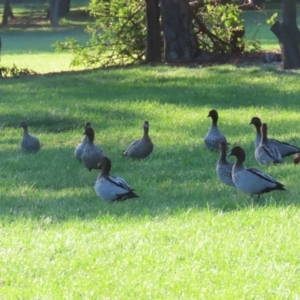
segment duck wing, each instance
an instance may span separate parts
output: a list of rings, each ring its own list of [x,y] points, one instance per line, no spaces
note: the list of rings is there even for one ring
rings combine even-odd
[[[136,198],[139,197],[124,179],[119,177],[110,175],[106,177],[107,181],[113,186],[112,189],[112,190],[115,195],[115,200],[122,201],[132,198]]]
[[[255,151],[255,157],[257,161],[259,164],[278,163],[282,163],[282,158],[278,148],[270,144],[266,145],[262,144],[260,144],[258,148]]]
[[[253,168],[248,168],[246,169],[254,175],[258,177],[263,181],[265,182],[265,186],[263,192],[267,192],[276,189],[285,190],[284,185],[279,182],[271,176],[257,169]]]
[[[280,140],[273,139],[269,139],[269,141],[272,145],[276,146],[281,154],[282,157],[289,156],[300,152],[300,148],[299,148],[288,143],[279,141]]]
[[[114,185],[119,188],[124,190],[124,192],[129,191],[133,191],[133,190],[129,185],[123,178],[117,176],[109,175],[111,176],[107,176],[106,179]]]

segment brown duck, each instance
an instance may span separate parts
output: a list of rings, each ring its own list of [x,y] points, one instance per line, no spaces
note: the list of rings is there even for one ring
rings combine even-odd
[[[149,136],[149,126],[150,126],[148,121],[145,121],[143,125],[144,133],[141,139],[139,139],[131,143],[129,146],[123,153],[124,156],[128,156],[135,159],[141,159],[145,158],[150,155],[153,150],[154,146]]]

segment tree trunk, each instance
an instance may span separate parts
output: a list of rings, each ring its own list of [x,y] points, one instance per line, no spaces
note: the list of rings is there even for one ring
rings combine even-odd
[[[300,32],[297,26],[297,22],[296,20],[297,16],[296,11],[296,0],[284,0],[283,5],[283,18],[282,22],[277,22],[272,25],[271,30],[276,36],[278,38],[281,50],[282,64],[283,69],[293,69],[300,68],[300,52],[299,48],[300,44]]]
[[[200,57],[200,50],[198,44],[197,38],[192,25],[192,18],[191,11],[188,4],[187,0],[161,0],[161,5],[162,27],[164,35],[164,53],[166,61],[172,63],[189,63],[199,59]]]
[[[2,25],[4,26],[8,25],[8,17],[10,16],[11,12],[10,5],[10,1],[8,0],[4,0],[3,16],[2,17]]]
[[[49,10],[49,14],[51,27],[58,27],[59,25],[59,12],[60,0],[50,0],[49,6],[50,6]]]
[[[146,18],[147,26],[146,49],[146,62],[160,62],[161,60],[161,35],[160,31],[161,31],[159,19],[160,14],[159,7],[159,0],[146,0]]]
[[[68,12],[69,14],[70,8],[70,0],[60,0],[59,9],[59,14],[58,12],[59,18],[63,18],[63,17],[67,16]]]

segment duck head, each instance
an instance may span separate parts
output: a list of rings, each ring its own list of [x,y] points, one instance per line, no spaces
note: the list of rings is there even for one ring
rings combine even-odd
[[[27,128],[28,126],[26,121],[22,121],[19,123],[19,127],[23,128]]]
[[[213,121],[213,124],[216,124],[218,120],[218,113],[215,109],[211,109],[213,110],[210,110],[208,116],[206,117],[211,117]]]
[[[84,127],[85,129],[89,127],[91,127],[91,122],[87,121],[86,123],[85,121]]]
[[[253,124],[256,128],[257,132],[260,132],[262,123],[260,118],[258,117],[254,117],[251,119],[251,123],[250,121],[249,125]]]
[[[245,160],[245,152],[240,146],[236,146],[231,149],[231,150],[228,154],[228,156],[236,156],[238,164],[239,163],[243,163]]]
[[[144,121],[143,127],[144,129],[144,135],[147,136],[148,134],[149,128],[150,126],[148,121]]]
[[[28,130],[28,126],[26,121],[22,121],[20,122],[18,127],[25,129],[23,130],[26,131]]]

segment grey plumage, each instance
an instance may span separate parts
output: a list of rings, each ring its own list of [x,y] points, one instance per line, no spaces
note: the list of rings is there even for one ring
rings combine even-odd
[[[145,158],[150,155],[153,150],[154,146],[149,136],[149,126],[150,126],[148,121],[145,121],[143,125],[144,133],[141,139],[139,139],[131,143],[128,147],[123,153],[124,156],[128,156],[135,159],[141,159]]]
[[[226,144],[226,148],[228,144],[225,135],[220,132],[217,125],[218,119],[218,113],[217,111],[213,109],[214,110],[210,110],[208,116],[206,117],[211,117],[212,119],[212,124],[208,132],[204,138],[204,142],[207,149],[211,151],[218,151],[219,149],[219,143],[220,141],[224,141]]]
[[[131,198],[135,198],[139,197],[123,178],[115,176],[109,174],[111,167],[111,163],[108,157],[105,157],[100,160],[99,166],[102,170],[97,179],[94,187],[97,195],[101,198],[107,201],[123,201]]]
[[[257,161],[260,165],[272,163],[282,163],[282,158],[280,153],[277,147],[272,144],[272,143],[268,141],[267,136],[267,124],[263,123],[261,127],[261,140],[259,145],[255,150],[255,157]]]
[[[268,138],[269,145],[270,144],[278,148],[282,158],[286,157],[287,156],[293,155],[300,152],[300,148],[297,147],[288,143],[282,142],[275,139],[272,139]],[[256,129],[255,148],[255,149],[259,146],[261,139],[261,133],[260,129],[262,124],[261,119],[257,117],[253,117],[249,125],[253,124],[254,125]]]
[[[217,175],[220,181],[227,185],[231,186],[235,186],[232,179],[232,172],[233,164],[228,162],[226,159],[226,144],[224,141],[220,141],[219,144],[220,156],[217,163],[216,170]]]
[[[87,136],[88,140],[85,147],[81,157],[82,161],[86,168],[90,171],[93,169],[99,169],[99,165],[98,167],[99,162],[102,158],[106,156],[104,152],[98,147],[94,144],[94,131],[92,127],[88,127],[87,129],[86,127],[84,134]]]
[[[243,192],[247,194],[253,195],[257,194],[258,195],[269,192],[275,190],[285,190],[284,185],[274,179],[274,178],[263,172],[253,168],[246,168],[242,165],[245,160],[245,153],[243,149],[239,146],[235,146],[229,153],[228,155],[236,156],[236,162],[233,167],[232,172],[232,179],[236,187]]]
[[[82,139],[81,143],[79,143],[75,149],[74,153],[74,157],[80,161],[81,162],[82,162],[82,158],[81,157],[85,147],[88,140],[88,138],[85,134],[83,139]],[[85,129],[89,127],[91,127],[91,123],[87,121],[84,125],[84,129]]]
[[[21,149],[23,153],[37,153],[40,149],[40,142],[38,138],[30,134],[29,135],[27,122],[23,121],[21,123],[20,121],[19,127],[23,128],[23,137],[21,143]]]

